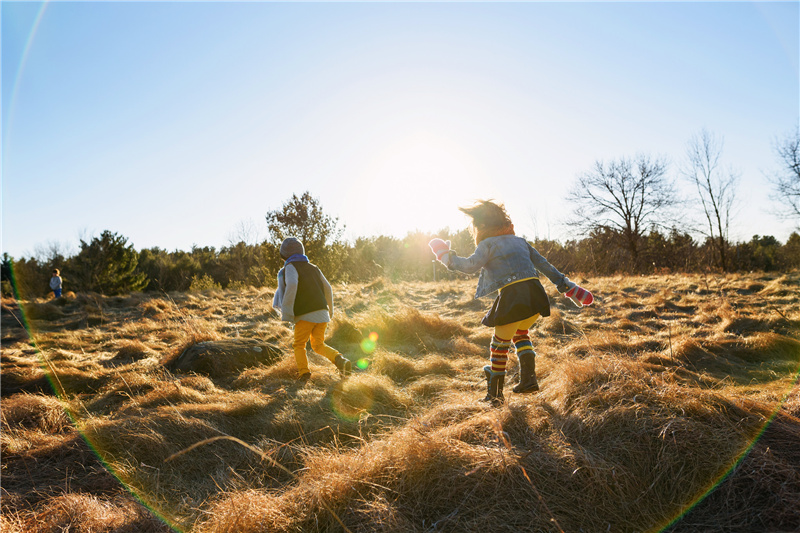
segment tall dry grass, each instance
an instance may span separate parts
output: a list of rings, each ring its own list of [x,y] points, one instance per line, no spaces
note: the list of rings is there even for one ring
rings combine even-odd
[[[298,385],[291,349],[291,331],[270,308],[270,289],[106,298],[100,295],[77,295],[58,302],[3,302],[2,391],[2,531],[170,531],[218,532],[395,531],[660,531],[788,531],[800,529],[800,394],[796,385],[800,353],[800,274],[784,275],[682,275],[586,279],[597,300],[594,306],[578,310],[550,288],[554,312],[532,329],[541,391],[533,395],[513,395],[517,360],[510,359],[506,405],[496,410],[480,402],[485,387],[482,377],[491,331],[478,323],[489,302],[472,301],[473,282],[352,284],[335,287],[338,311],[330,328],[330,343],[364,367],[343,381],[326,359],[310,353],[311,381]],[[250,337],[281,346],[285,356],[273,365],[254,365],[234,372],[174,374],[167,369],[179,354],[200,341]],[[19,325],[23,313],[34,331],[31,343]]]

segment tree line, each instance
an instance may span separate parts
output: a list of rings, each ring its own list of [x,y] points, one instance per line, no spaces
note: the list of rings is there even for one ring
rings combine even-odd
[[[140,291],[183,291],[272,286],[283,263],[278,252],[282,236],[294,233],[292,226],[281,226],[285,232],[257,244],[241,242],[217,249],[210,247],[194,247],[189,251],[168,251],[158,248],[134,249],[124,236],[108,231],[88,241],[81,240],[79,253],[69,258],[57,253],[47,258],[3,258],[3,293],[12,294],[12,278],[20,296],[25,298],[45,296],[49,291],[48,282],[53,268],[60,269],[66,291],[82,292],[91,291],[109,295]],[[603,275],[719,271],[717,246],[710,237],[699,243],[690,234],[673,229],[667,233],[654,229],[637,239],[635,253],[624,245],[630,237],[620,229],[605,228],[591,232],[585,238],[563,242],[540,239],[531,240],[531,244],[564,272]],[[387,236],[361,237],[351,243],[328,239],[335,234],[308,227],[306,251],[311,260],[320,266],[332,282],[363,282],[382,277],[395,281],[408,280],[456,279],[465,275],[448,271],[433,259],[427,243],[434,235],[421,232],[410,233],[402,238]],[[754,236],[747,242],[728,243],[728,271],[783,271],[800,268],[800,234],[794,232],[784,244],[772,236]],[[468,229],[453,232],[445,229],[434,234],[449,241],[460,255],[470,255],[476,246]],[[317,201],[312,198],[311,205],[321,210]]]
[[[722,165],[723,138],[704,130],[690,139],[678,173],[696,192],[695,198],[679,198],[665,159],[642,154],[598,162],[588,171],[578,176],[568,198],[581,207],[569,221],[579,238],[562,242],[534,238],[530,243],[562,271],[600,275],[714,271],[783,271],[800,268],[800,234],[793,232],[784,244],[772,236],[755,235],[747,242],[731,242],[729,232],[737,196],[738,172]],[[16,292],[23,297],[39,297],[48,294],[51,270],[60,269],[66,291],[118,294],[137,291],[182,291],[272,286],[283,263],[277,250],[287,235],[300,238],[311,261],[317,263],[332,282],[361,282],[383,277],[393,280],[423,280],[457,278],[464,274],[451,273],[433,261],[427,242],[435,235],[416,231],[401,238],[386,236],[361,237],[350,243],[342,239],[344,228],[337,219],[326,214],[319,200],[307,192],[292,196],[282,207],[265,215],[269,237],[257,245],[242,241],[220,248],[195,246],[189,251],[149,248],[136,251],[125,236],[109,231],[88,240],[81,239],[79,253],[66,257],[55,245],[34,257],[15,259],[2,254],[2,289],[4,296]],[[800,223],[800,125],[795,131],[775,141],[774,147],[779,165],[768,177],[780,217]],[[468,228],[453,232],[447,227],[434,234],[449,241],[460,255],[469,255],[476,248]],[[686,212],[699,214],[694,221]]]

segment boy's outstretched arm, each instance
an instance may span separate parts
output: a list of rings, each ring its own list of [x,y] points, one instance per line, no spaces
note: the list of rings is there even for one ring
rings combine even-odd
[[[278,272],[277,279],[277,287],[272,302],[272,306],[276,311],[280,312],[282,307],[282,303],[285,291],[285,287],[284,270],[282,269]]]
[[[285,290],[283,296],[281,307],[282,320],[288,322],[294,322],[294,307],[299,279],[297,271],[290,262],[284,269]]]

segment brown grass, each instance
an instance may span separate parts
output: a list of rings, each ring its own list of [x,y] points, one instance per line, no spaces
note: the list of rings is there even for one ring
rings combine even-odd
[[[142,342],[137,340],[131,341],[123,341],[117,344],[116,354],[111,360],[119,363],[139,361],[150,356],[154,353],[147,345]]]
[[[309,353],[312,380],[298,385],[289,329],[269,307],[272,290],[214,291],[186,294],[121,296],[79,295],[56,301],[23,302],[36,341],[34,347],[17,321],[17,302],[3,300],[2,393],[2,444],[3,490],[0,530],[7,531],[163,532],[170,528],[136,498],[178,529],[192,532],[419,531],[650,531],[791,531],[800,529],[800,390],[796,382],[800,359],[800,275],[668,275],[583,279],[596,296],[596,305],[579,310],[549,287],[553,313],[532,328],[541,391],[532,395],[513,395],[518,362],[510,356],[505,406],[494,409],[478,401],[486,393],[481,368],[486,362],[491,331],[478,323],[490,300],[473,300],[474,280],[427,283],[394,283],[388,280],[334,287],[338,307],[328,342],[364,367],[345,380],[325,358]],[[202,341],[239,337],[280,346],[284,356],[273,364],[248,364],[224,374],[171,373],[168,366],[186,349]],[[53,397],[45,373],[63,394]]]
[[[60,307],[51,302],[44,303],[30,302],[23,306],[23,310],[25,317],[29,320],[42,320],[51,321],[63,317],[64,313]]]
[[[51,396],[23,393],[19,393],[3,401],[0,417],[4,429],[21,428],[35,429],[52,434],[62,433],[72,428],[71,421],[64,407],[58,399]]]
[[[120,532],[125,531],[147,533],[164,531],[163,524],[130,499],[105,500],[92,495],[76,493],[67,493],[48,500],[41,510],[33,519],[31,525],[39,531],[79,531],[87,533],[99,533],[111,531]]]

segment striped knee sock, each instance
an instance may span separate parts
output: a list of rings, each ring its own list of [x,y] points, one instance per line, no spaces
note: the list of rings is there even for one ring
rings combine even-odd
[[[528,351],[533,353],[532,343],[529,335],[527,330],[518,330],[513,337],[512,341],[515,347],[518,358],[521,353]]]
[[[490,347],[490,354],[491,368],[492,372],[505,372],[508,354],[511,344],[510,340],[501,339],[495,335],[493,335]]]

